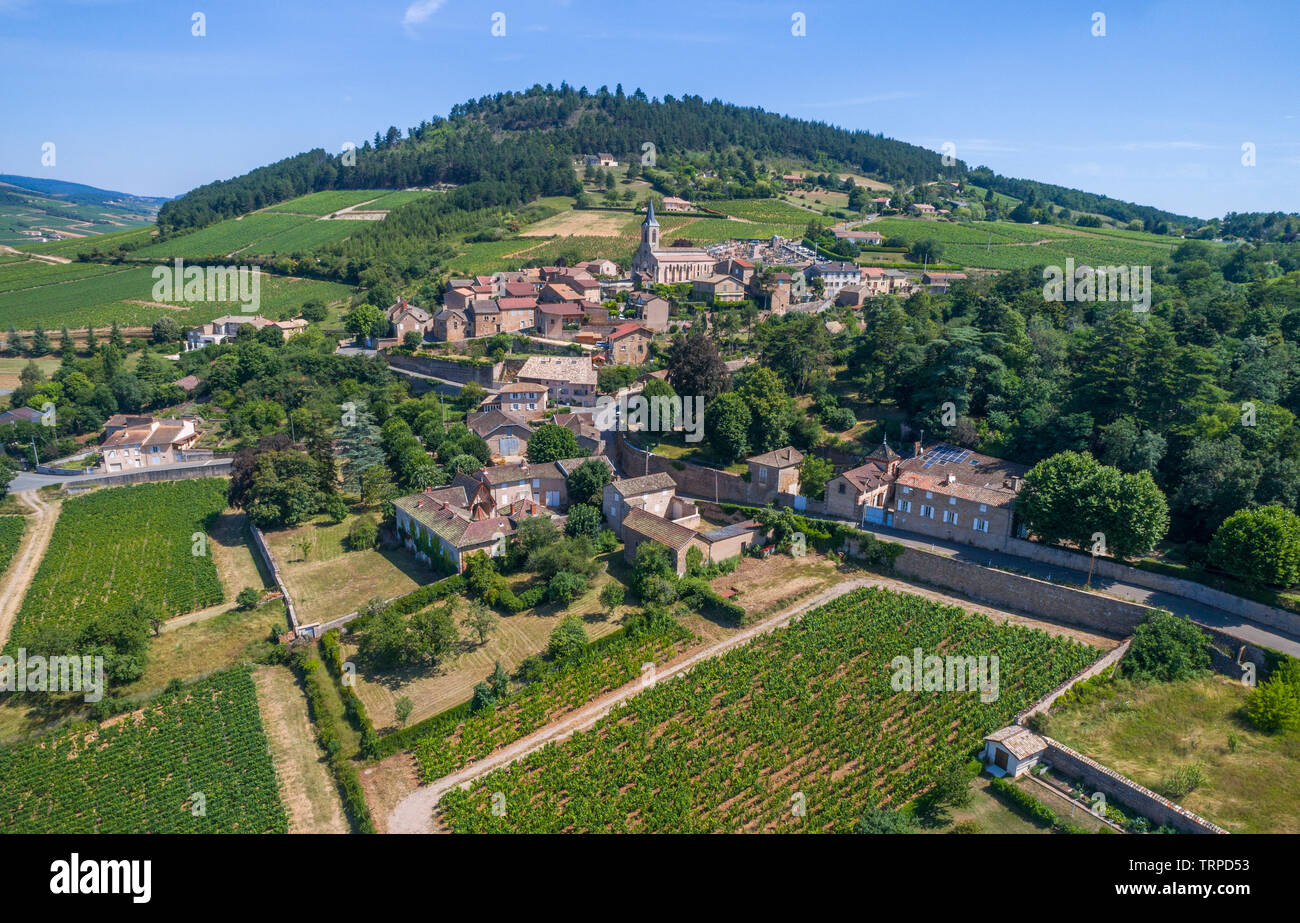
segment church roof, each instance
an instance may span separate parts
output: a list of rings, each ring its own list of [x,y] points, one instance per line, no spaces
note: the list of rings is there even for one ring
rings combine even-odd
[[[659,223],[655,217],[653,205],[653,200],[647,200],[647,215],[643,222],[643,226],[659,226]]]

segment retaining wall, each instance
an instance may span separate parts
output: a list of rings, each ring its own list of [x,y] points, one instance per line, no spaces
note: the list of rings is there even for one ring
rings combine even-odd
[[[472,381],[486,388],[490,388],[495,380],[500,379],[502,364],[469,365],[429,356],[410,356],[400,353],[384,353],[388,365],[429,376],[464,384]]]
[[[667,473],[675,481],[678,493],[717,502],[761,506],[776,498],[776,491],[772,488],[750,483],[740,476],[716,469],[668,459],[630,445],[622,432],[617,432],[613,441],[614,457],[626,477],[638,477],[646,474]]]
[[[261,530],[249,521],[249,527],[254,540],[254,544],[271,574],[276,585],[282,595],[288,615],[292,632],[296,635],[300,634],[299,622],[294,604],[282,577],[281,572]]]
[[[1167,825],[1186,833],[1213,834],[1228,834],[1225,830],[1174,803],[1117,772],[1050,738],[1044,737],[1047,747],[1041,758],[1064,775],[1080,779],[1090,788],[1100,791],[1107,797],[1138,812],[1161,826]]]
[[[172,467],[142,468],[124,472],[109,474],[91,475],[67,481],[62,484],[65,489],[116,486],[139,483],[173,480],[229,476],[233,467],[233,458],[218,458],[208,464],[180,468]]]

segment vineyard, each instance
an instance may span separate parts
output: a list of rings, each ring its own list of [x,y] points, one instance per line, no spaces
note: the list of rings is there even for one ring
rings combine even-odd
[[[19,515],[0,516],[0,575],[4,574],[12,558],[19,546],[24,529],[25,521],[24,517]]]
[[[631,699],[587,731],[485,777],[471,791],[451,790],[439,803],[443,821],[456,832],[618,832],[849,831],[872,803],[904,804],[925,790],[940,772],[973,756],[982,735],[1006,724],[1015,713],[1095,659],[1098,651],[1071,640],[992,620],[918,597],[872,588],[845,595],[796,622]],[[919,648],[928,655],[1000,656],[999,697],[984,704],[977,692],[894,692],[890,660]],[[491,811],[493,794],[504,796],[504,815]],[[795,817],[791,804],[806,806]]]
[[[215,675],[179,693],[163,695],[139,711],[100,725],[83,724],[0,750],[0,833],[263,833],[288,832],[250,672],[241,669]]]
[[[734,218],[765,223],[792,223],[802,226],[819,217],[805,209],[778,199],[739,199],[710,201],[701,203],[711,209],[722,212]]]
[[[208,519],[225,507],[225,480],[205,479],[152,483],[101,490],[65,500],[46,553],[20,609],[10,645],[21,646],[24,636],[38,624],[51,620],[76,628],[100,614],[122,608],[141,598],[156,602],[164,615],[175,615],[222,602],[223,592],[211,552],[195,556],[193,533],[206,534]]]
[[[309,194],[285,201],[271,207],[266,211],[321,216],[388,195],[391,191],[383,190],[329,190]]]
[[[429,782],[455,771],[548,724],[558,716],[632,680],[639,675],[644,663],[665,663],[688,646],[693,638],[685,629],[675,626],[672,631],[630,638],[622,637],[589,653],[578,663],[553,673],[527,686],[516,695],[492,709],[480,711],[419,741],[414,750],[422,781]]]

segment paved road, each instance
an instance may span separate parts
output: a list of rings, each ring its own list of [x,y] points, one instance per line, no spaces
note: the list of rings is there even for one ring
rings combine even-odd
[[[1104,577],[1093,575],[1090,586],[1095,591],[1148,606],[1162,608],[1251,644],[1265,646],[1300,658],[1300,636],[1248,620],[1239,614],[1172,594]],[[1003,552],[991,551],[944,540],[920,540],[911,534],[880,526],[870,525],[862,528],[880,538],[921,549],[947,555],[962,561],[1028,575],[1039,579],[1082,586],[1088,582],[1088,571],[1064,568]]]

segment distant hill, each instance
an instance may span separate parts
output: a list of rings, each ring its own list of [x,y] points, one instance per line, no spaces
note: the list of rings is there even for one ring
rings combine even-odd
[[[166,198],[139,196],[60,180],[0,174],[0,244],[14,245],[59,237],[82,237],[148,224],[154,221]]]
[[[341,156],[318,149],[291,157],[235,178],[204,185],[164,205],[158,221],[164,231],[199,227],[305,194],[325,190],[495,183],[512,186],[512,200],[529,201],[541,195],[576,195],[579,189],[571,166],[574,156],[609,151],[621,161],[641,157],[649,141],[660,158],[695,152],[741,152],[735,170],[742,188],[729,192],[742,197],[765,195],[758,182],[745,186],[746,158],[786,158],[850,170],[887,183],[909,187],[937,180],[957,181],[978,176],[982,186],[1041,204],[1106,215],[1118,221],[1142,220],[1146,225],[1198,226],[1198,219],[1077,190],[1000,177],[984,168],[973,170],[959,159],[947,164],[937,152],[867,131],[857,131],[693,96],[650,100],[640,89],[630,95],[604,88],[594,92],[562,85],[493,95],[454,106],[447,118],[436,118],[402,132],[394,126],[357,149],[354,165],[345,165]]]

